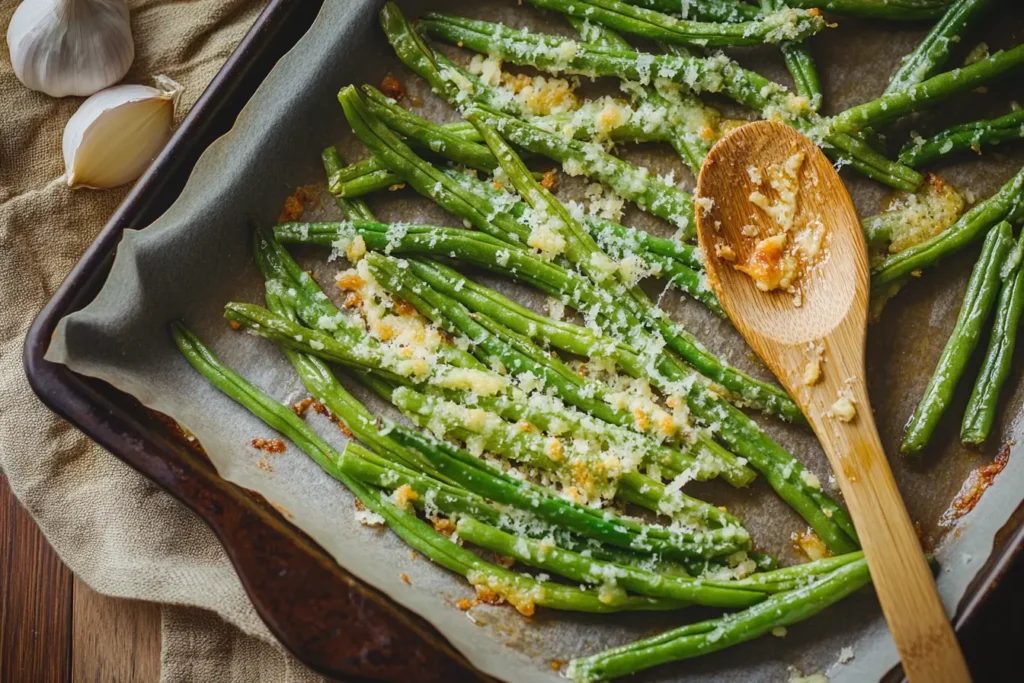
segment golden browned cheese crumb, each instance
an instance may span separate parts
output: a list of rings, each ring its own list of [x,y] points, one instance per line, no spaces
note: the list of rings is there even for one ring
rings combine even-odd
[[[266,472],[273,472],[273,468],[271,464],[265,459],[261,458],[261,459],[257,461],[257,467],[262,470]]]
[[[649,426],[649,417],[643,409],[639,408],[635,408],[633,411],[633,417],[636,428],[641,431],[645,431]]]
[[[506,602],[505,600],[500,594],[488,587],[483,585],[476,585],[475,588],[478,600],[484,604],[493,605],[500,605]]]
[[[800,533],[794,533],[791,538],[795,548],[804,555],[811,561],[822,559],[833,556],[824,542],[813,530],[809,528],[805,531]]]
[[[298,186],[292,194],[286,198],[278,218],[278,222],[285,222],[298,220],[303,215],[306,205],[312,202],[319,200],[318,188],[316,185]]]
[[[396,505],[403,510],[410,510],[412,506],[412,502],[419,498],[419,494],[406,483],[394,490],[393,497]]]
[[[401,82],[396,79],[393,75],[389,73],[382,79],[380,89],[382,93],[388,97],[397,100],[405,96],[405,91]]]
[[[361,306],[363,302],[363,298],[357,291],[349,291],[346,296],[343,305],[347,308],[357,308]]]
[[[229,327],[234,330],[238,330],[241,329],[241,324],[236,321],[230,319],[229,323]]]
[[[721,259],[730,262],[734,262],[736,258],[736,254],[731,246],[723,244],[716,244],[715,249],[716,255]]]
[[[315,403],[314,399],[308,397],[296,403],[292,407],[293,412],[300,417],[304,417],[308,409]]]
[[[550,668],[554,671],[560,671],[561,669],[566,663],[564,660],[556,660],[558,659],[550,661]]]
[[[286,448],[285,443],[279,439],[274,439],[252,438],[251,443],[252,447],[267,453],[275,454],[284,452]]]
[[[515,558],[508,556],[499,554],[495,554],[495,563],[500,566],[507,569],[512,567],[515,563]]]
[[[564,458],[564,447],[560,440],[556,437],[551,437],[546,440],[544,451],[546,455],[552,460],[557,462]]]
[[[784,257],[784,250],[786,243],[786,234],[779,234],[762,239],[757,243],[746,264],[737,265],[736,268],[750,276],[755,282],[756,286],[763,291],[771,291],[781,287],[785,288],[784,282],[791,281],[793,273],[792,265]]]
[[[436,531],[448,537],[452,536],[456,530],[456,525],[451,519],[442,517],[435,517],[432,521],[433,526]]]
[[[556,188],[557,182],[557,178],[556,171],[552,169],[545,172],[540,181],[540,185],[551,192]]]
[[[410,579],[406,573],[402,573],[398,576],[403,582],[410,586],[412,585],[412,584]]]
[[[395,300],[395,311],[400,315],[411,316],[416,314],[416,310],[413,305],[404,300]]]
[[[355,291],[360,289],[366,284],[362,277],[360,277],[356,272],[347,272],[338,276],[336,283],[338,287],[344,291]]]
[[[471,602],[469,599],[463,598],[456,603],[456,607],[462,611],[467,611],[474,606],[474,602]]]

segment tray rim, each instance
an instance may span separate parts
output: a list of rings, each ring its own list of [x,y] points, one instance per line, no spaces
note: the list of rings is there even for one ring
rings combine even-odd
[[[282,645],[307,666],[324,674],[353,681],[404,680],[404,668],[413,664],[426,680],[479,680],[483,677],[426,621],[348,573],[308,536],[242,488],[219,478],[211,464],[158,421],[137,400],[101,381],[75,374],[66,367],[43,358],[59,319],[91,302],[104,282],[124,230],[148,226],[177,198],[199,157],[211,143],[225,133],[279,58],[298,41],[315,19],[325,0],[270,0],[175,131],[172,138],[128,194],[33,321],[23,345],[23,367],[31,389],[47,407],[186,506],[216,533],[259,616]],[[324,635],[315,630],[344,615],[346,608],[364,618],[379,618],[398,648],[377,652],[361,664],[351,653],[381,648],[362,630]],[[288,558],[289,580],[277,576],[282,558]],[[342,635],[350,647],[338,647]],[[267,63],[267,53],[280,53]],[[255,82],[242,83],[254,74]]]
[[[22,362],[30,385],[43,404],[189,508],[212,529],[229,556],[247,594],[271,632],[298,659],[326,676],[345,676],[349,680],[380,680],[379,676],[367,677],[331,655],[330,648],[310,643],[309,635],[289,630],[289,600],[269,600],[265,580],[253,566],[259,545],[277,543],[294,553],[293,560],[303,562],[305,569],[334,582],[333,587],[355,592],[381,610],[399,628],[456,665],[438,673],[456,672],[458,680],[482,677],[430,624],[346,572],[314,541],[241,488],[220,478],[209,463],[145,418],[145,409],[133,398],[103,382],[74,373],[65,366],[43,359],[58,320],[88,304],[101,287],[124,230],[146,227],[175,201],[203,150],[223,133],[209,134],[225,107],[233,110],[230,123],[273,67],[270,63],[249,93],[239,93],[237,84],[265,50],[281,47],[281,28],[297,7],[314,8],[314,18],[325,0],[271,0],[204,91],[167,144],[126,197],[32,323],[25,340]],[[996,536],[991,555],[964,592],[952,620],[957,633],[971,623],[996,586],[1024,550],[1024,500]],[[308,577],[273,581],[274,589],[294,598]],[[902,680],[898,665],[884,676],[883,681]],[[184,178],[168,200],[165,184]],[[154,216],[147,217],[154,204],[165,204]],[[257,536],[243,539],[240,526]],[[336,605],[323,605],[324,618]],[[308,26],[286,46],[290,49]]]

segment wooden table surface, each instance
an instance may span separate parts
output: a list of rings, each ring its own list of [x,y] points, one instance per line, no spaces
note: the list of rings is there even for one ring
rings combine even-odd
[[[160,658],[160,612],[155,605],[98,595],[77,579],[59,559],[36,526],[10,492],[5,478],[0,474],[0,683],[148,683],[159,680]],[[1024,637],[1024,562],[1018,561],[983,609],[981,617],[960,636],[975,682],[1021,680],[1018,650]]]

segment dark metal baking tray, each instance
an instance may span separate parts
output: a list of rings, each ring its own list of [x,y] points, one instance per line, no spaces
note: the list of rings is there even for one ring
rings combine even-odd
[[[42,359],[58,319],[89,304],[103,283],[124,230],[146,227],[173,203],[206,146],[231,127],[235,117],[276,62],[310,26],[322,3],[316,0],[272,0],[187,117],[169,144],[142,178],[35,321],[25,343],[25,367],[31,386],[49,407],[188,506],[215,531],[227,551],[260,615],[283,644],[308,665],[325,674],[346,679],[460,681],[478,676],[430,625],[342,570],[319,546],[248,492],[221,479],[201,454],[187,445],[173,428],[131,398],[102,382],[74,374],[65,367]],[[955,621],[958,630],[970,621],[1024,545],[1024,512],[1020,508],[1001,533],[993,553],[962,600]]]

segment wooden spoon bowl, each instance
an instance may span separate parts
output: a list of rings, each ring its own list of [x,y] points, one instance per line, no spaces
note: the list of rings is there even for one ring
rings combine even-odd
[[[738,330],[798,403],[822,444],[842,490],[866,554],[873,582],[910,682],[970,681],[969,674],[939,597],[911,521],[901,499],[877,433],[864,380],[864,349],[869,288],[868,258],[860,222],[847,191],[827,158],[812,141],[786,125],[763,120],[737,128],[714,146],[700,172],[696,200],[698,233],[709,283]],[[750,272],[765,286],[781,279],[789,290],[760,288]]]

